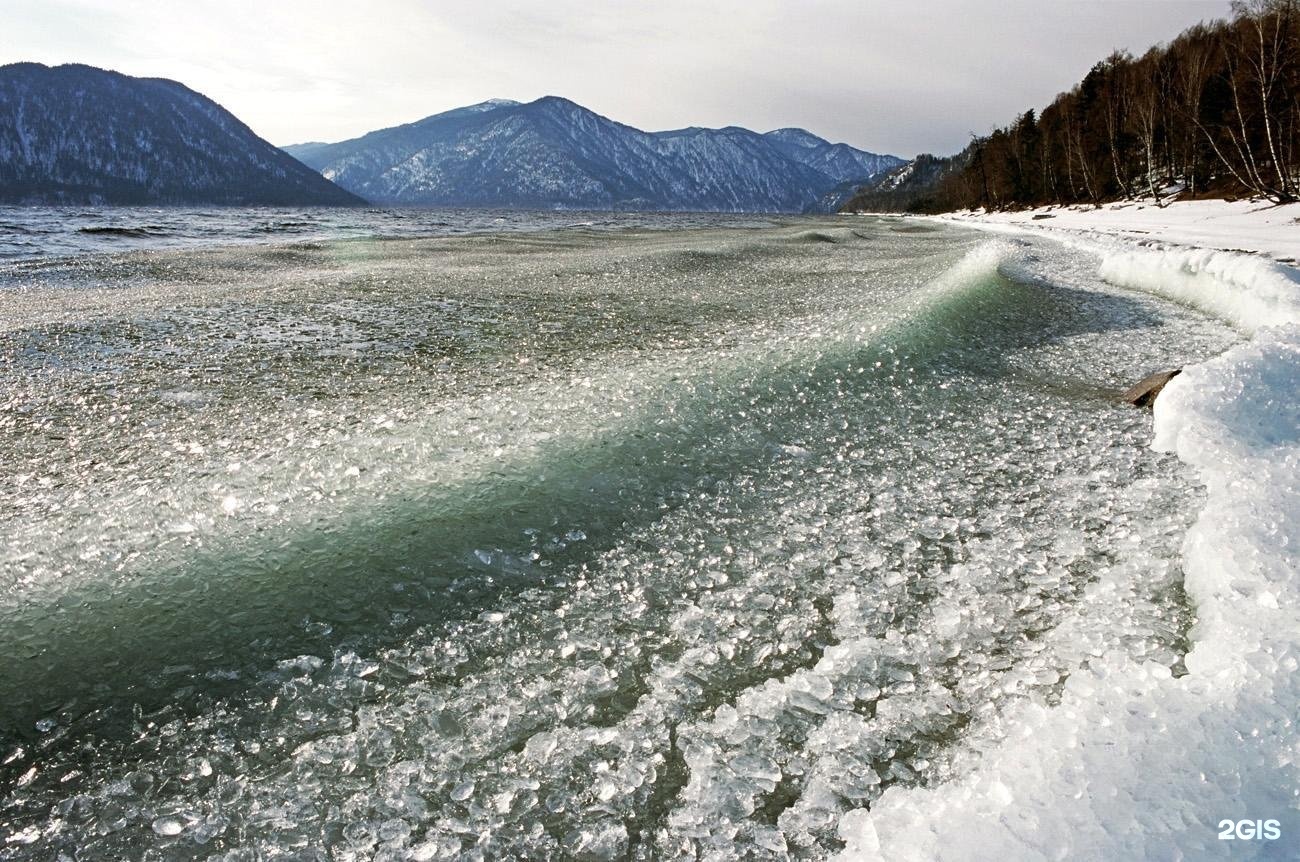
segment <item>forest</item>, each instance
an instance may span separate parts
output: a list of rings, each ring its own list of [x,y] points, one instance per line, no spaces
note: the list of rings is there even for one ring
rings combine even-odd
[[[947,170],[937,171],[923,189],[905,183],[864,188],[844,209],[936,212],[980,207],[1002,210],[1048,205],[1094,204],[1143,196],[1160,204],[1170,199],[1256,197],[1282,203],[1300,200],[1300,0],[1240,0],[1234,3],[1230,19],[1199,24],[1138,57],[1119,50],[1097,63],[1078,84],[1038,112],[1027,110],[1008,125],[973,139],[963,152],[944,161]]]

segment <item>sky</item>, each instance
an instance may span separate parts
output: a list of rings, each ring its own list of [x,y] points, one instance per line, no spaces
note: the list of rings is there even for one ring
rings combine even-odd
[[[310,0],[0,0],[0,61],[82,62],[135,75],[173,78],[214,99],[274,144],[340,140],[494,97],[528,101],[546,95],[561,95],[614,119],[651,131],[692,126],[740,125],[760,131],[793,125],[870,150],[909,157],[919,152],[950,153],[1029,107],[1042,107],[1116,47],[1140,52],[1199,21],[1226,16],[1228,0],[659,0],[652,2],[605,0]]]

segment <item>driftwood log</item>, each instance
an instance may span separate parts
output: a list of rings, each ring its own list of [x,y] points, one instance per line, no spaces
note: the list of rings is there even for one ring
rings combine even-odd
[[[1182,369],[1175,369],[1166,371],[1155,372],[1145,377],[1132,387],[1123,393],[1121,397],[1124,401],[1139,407],[1150,407],[1168,382],[1180,373]]]

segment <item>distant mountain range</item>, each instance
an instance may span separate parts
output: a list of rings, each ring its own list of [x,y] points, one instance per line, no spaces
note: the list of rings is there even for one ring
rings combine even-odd
[[[0,66],[0,204],[183,204],[248,205],[357,205],[365,203],[261,138],[218,104],[174,81],[132,77],[83,65],[46,66],[35,62]]]
[[[858,185],[905,163],[900,159],[829,142],[801,129],[782,129],[764,134],[737,127],[717,129],[696,128],[650,133],[612,121],[566,99],[550,96],[526,104],[498,99],[445,112],[409,124],[381,130],[341,143],[305,143],[284,149],[338,185],[377,204],[395,205],[754,212],[835,211]]]
[[[17,63],[0,67],[0,204],[360,205],[461,206],[562,209],[763,212],[835,211],[861,186],[905,163],[900,159],[830,142],[801,129],[788,128],[762,134],[741,128],[689,128],[651,134],[614,121],[553,95],[526,104],[496,99],[338,143],[308,143],[279,149],[259,137],[218,103],[172,80],[133,77],[87,66]]]

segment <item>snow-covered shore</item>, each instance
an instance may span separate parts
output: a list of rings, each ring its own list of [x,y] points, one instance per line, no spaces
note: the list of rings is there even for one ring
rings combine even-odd
[[[1194,306],[1250,335],[1269,326],[1300,325],[1300,228],[1300,204],[1274,205],[1257,201],[1188,201],[1156,206],[1149,201],[1120,202],[1098,209],[1089,207],[1043,208],[1018,212],[967,211],[926,218],[949,223],[958,223],[995,233],[1043,235],[1099,255],[1101,278],[1116,286],[1158,294],[1182,304]]]
[[[1148,200],[1110,203],[1098,209],[1090,206],[1048,207],[1012,212],[965,211],[937,217],[942,220],[1032,230],[1049,234],[1061,234],[1095,238],[1118,237],[1131,240],[1188,246],[1204,249],[1260,253],[1284,262],[1300,261],[1300,204],[1276,205],[1262,201],[1176,201],[1161,207]]]
[[[1032,213],[945,216],[999,232],[1040,231],[1099,253],[1101,278],[1124,288],[1156,293],[1223,318],[1250,339],[1174,379],[1156,403],[1153,448],[1172,453],[1196,470],[1207,487],[1207,502],[1183,543],[1184,586],[1197,611],[1183,677],[1174,677],[1168,668],[1106,653],[1068,679],[1058,705],[1032,704],[1008,724],[1005,737],[983,747],[966,777],[927,788],[891,788],[868,810],[853,811],[840,822],[844,860],[960,860],[994,858],[1290,858],[1300,841],[1300,732],[1296,720],[1300,707],[1300,452],[1300,272],[1269,259],[1300,256],[1300,205],[1276,207],[1209,202],[1085,211],[1055,210],[1056,218],[1035,220]],[[1271,824],[1268,837],[1258,830],[1251,841],[1232,829],[1242,820]],[[1249,248],[1259,255],[1224,251]]]

